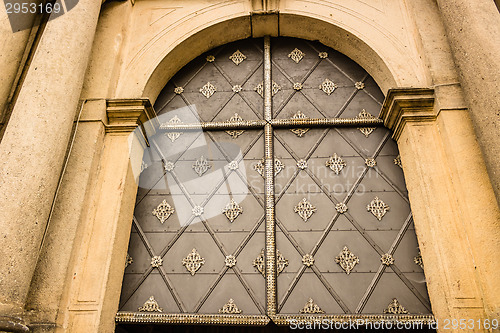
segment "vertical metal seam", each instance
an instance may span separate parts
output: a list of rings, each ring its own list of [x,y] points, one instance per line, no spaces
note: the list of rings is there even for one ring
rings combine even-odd
[[[265,142],[265,181],[266,225],[265,238],[266,278],[266,305],[267,315],[271,317],[276,316],[276,251],[275,236],[274,185],[274,169],[273,146],[273,130],[271,124],[267,123],[264,128]],[[264,40],[264,119],[269,122],[272,117],[271,62],[270,37],[265,35]]]

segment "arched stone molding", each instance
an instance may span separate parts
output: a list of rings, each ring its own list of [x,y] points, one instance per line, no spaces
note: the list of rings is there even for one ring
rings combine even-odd
[[[143,97],[148,98],[153,102],[167,81],[181,68],[196,56],[218,46],[240,39],[251,37],[260,37],[264,35],[296,37],[312,40],[317,40],[345,54],[366,69],[385,93],[393,87],[425,87],[430,85],[429,74],[419,54],[406,8],[398,0],[366,2],[361,0],[352,1],[349,7],[327,1],[288,0],[279,2],[276,6],[278,10],[267,14],[253,13],[251,3],[247,1],[228,1],[203,5],[198,2],[175,7],[174,2],[164,1],[162,5],[147,1],[137,2],[132,13],[132,28],[116,92],[114,97],[119,98]]]

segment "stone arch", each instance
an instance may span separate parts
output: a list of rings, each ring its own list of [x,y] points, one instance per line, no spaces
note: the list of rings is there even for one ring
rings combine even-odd
[[[202,14],[191,17],[187,15],[174,27],[164,26],[154,31],[130,58],[119,81],[116,97],[121,98],[141,97],[150,99],[153,103],[164,85],[181,68],[197,56],[218,46],[234,41],[251,37],[261,37],[265,35],[295,37],[310,40],[316,40],[344,54],[362,66],[375,80],[385,94],[389,89],[399,87],[425,87],[430,84],[421,61],[412,50],[410,43],[357,13],[350,13],[350,23],[342,24],[339,20],[345,13],[338,10],[332,18],[320,13],[330,8],[316,7],[311,13],[293,12],[251,15],[248,11],[240,11],[228,5],[211,8]],[[227,10],[234,10],[229,15]]]

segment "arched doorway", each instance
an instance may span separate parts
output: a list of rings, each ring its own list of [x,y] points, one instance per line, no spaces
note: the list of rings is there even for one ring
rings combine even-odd
[[[361,319],[371,321],[387,319],[431,322],[432,317],[407,194],[396,144],[376,117],[382,105],[383,95],[371,77],[359,66],[343,55],[319,43],[289,38],[266,38],[244,40],[222,46],[199,57],[185,67],[166,86],[154,104],[161,124],[158,135],[149,139],[150,147],[144,156],[117,322],[264,325],[270,320],[286,326],[292,320],[300,322],[313,318],[337,320]]]

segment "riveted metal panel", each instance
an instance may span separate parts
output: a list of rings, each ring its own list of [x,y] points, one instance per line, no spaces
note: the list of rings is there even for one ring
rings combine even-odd
[[[270,319],[282,325],[291,319],[304,320],[310,316],[340,320],[352,318],[383,320],[395,315],[404,321],[433,321],[407,193],[396,143],[376,119],[384,97],[373,80],[362,68],[343,55],[319,43],[291,38],[267,38],[239,41],[210,51],[194,60],[171,79],[154,104],[161,124],[144,155],[117,322],[186,323],[265,325]]]

